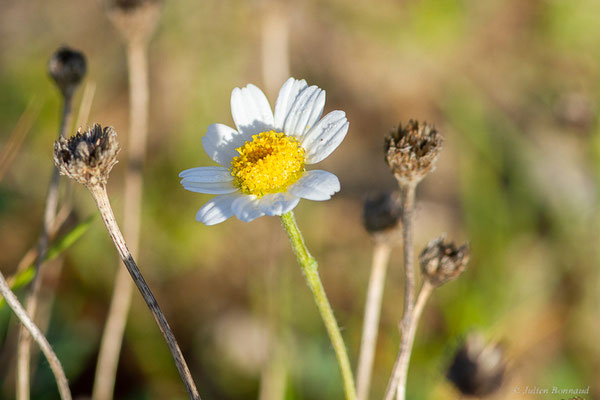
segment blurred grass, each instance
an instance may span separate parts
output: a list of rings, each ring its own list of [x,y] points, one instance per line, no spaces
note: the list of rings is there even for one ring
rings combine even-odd
[[[392,189],[395,185],[382,160],[382,136],[409,116],[434,122],[446,136],[446,147],[436,171],[420,186],[416,243],[419,248],[441,232],[471,243],[473,258],[465,275],[435,293],[419,329],[409,376],[408,397],[415,400],[459,398],[444,380],[444,370],[461,338],[472,328],[504,342],[511,359],[511,378],[499,398],[511,398],[514,385],[577,387],[591,386],[591,398],[600,397],[600,346],[597,341],[600,282],[597,269],[599,152],[600,63],[594,52],[600,47],[599,3],[595,0],[475,1],[424,0],[420,1],[312,0],[291,5],[291,73],[327,90],[326,110],[345,109],[352,126],[346,140],[321,167],[339,175],[343,191],[326,203],[301,202],[296,213],[309,247],[320,262],[323,279],[352,355],[356,358],[371,246],[360,224],[361,201],[367,191]],[[209,228],[194,222],[195,211],[210,197],[186,192],[179,185],[177,175],[182,169],[211,164],[199,142],[210,122],[232,124],[228,102],[232,88],[251,82],[260,85],[260,26],[263,9],[256,2],[220,2],[166,2],[161,25],[151,47],[151,119],[144,202],[140,265],[167,315],[182,346],[204,398],[229,399],[257,398],[264,360],[241,358],[235,344],[218,339],[219,326],[244,332],[250,326],[264,327],[286,345],[286,399],[342,398],[334,354],[277,219],[264,217],[248,225],[235,220]],[[42,104],[40,115],[0,187],[0,266],[10,274],[25,250],[36,241],[51,163],[50,150],[57,130],[59,99],[44,70],[53,50],[64,42],[87,53],[90,79],[99,85],[89,121],[115,126],[126,147],[127,87],[123,50],[97,2],[73,7],[66,1],[34,2],[8,2],[0,16],[0,147],[33,96]],[[118,259],[99,221],[67,252],[48,336],[66,368],[75,395],[89,395],[100,334],[105,318]],[[135,297],[117,377],[116,399],[186,398],[154,322],[139,298]],[[402,311],[401,253],[396,249],[387,282],[374,376],[373,399],[382,396],[398,346],[397,322]],[[34,383],[34,398],[55,398],[54,385],[45,361],[40,360]],[[115,166],[108,190],[119,215],[123,165]],[[0,398],[13,398],[12,364],[2,365]],[[75,199],[82,216],[95,212],[88,194],[75,187]],[[0,344],[8,337],[10,314],[0,309]],[[246,348],[259,346],[247,336]]]

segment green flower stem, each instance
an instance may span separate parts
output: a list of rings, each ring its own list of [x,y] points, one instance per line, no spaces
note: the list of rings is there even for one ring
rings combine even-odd
[[[337,357],[343,379],[345,394],[347,400],[356,400],[356,394],[353,375],[345,345],[337,323],[319,276],[318,271],[318,263],[310,254],[305,244],[301,233],[296,223],[293,212],[289,212],[281,216],[281,220],[290,240],[292,247],[304,274],[307,283],[310,288],[324,323],[333,346]]]

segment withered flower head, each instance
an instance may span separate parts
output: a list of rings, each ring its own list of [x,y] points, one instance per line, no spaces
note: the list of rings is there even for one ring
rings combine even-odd
[[[420,181],[430,172],[434,169],[435,163],[442,148],[443,138],[432,125],[425,123],[420,123],[414,120],[410,120],[405,126],[400,125],[397,130],[390,133],[385,139],[385,158],[387,163],[395,177],[401,185],[412,184],[416,184]]]
[[[399,195],[397,192],[383,192],[385,193],[370,194],[365,198],[363,210],[363,222],[366,230],[376,239],[382,234],[386,236],[397,228],[401,217],[402,211]]]
[[[87,186],[106,185],[111,168],[117,163],[117,155],[120,149],[117,140],[117,132],[111,127],[106,127],[103,129],[99,124],[95,124],[93,128],[89,128],[84,132],[79,131],[68,139],[62,137],[54,143],[54,162],[61,175],[66,175]]]
[[[161,9],[161,1],[157,0],[105,0],[107,14],[109,18],[126,42],[143,42],[148,41],[157,24]]]
[[[500,388],[504,379],[506,367],[502,347],[497,344],[487,344],[481,334],[474,333],[468,336],[464,343],[458,350],[447,372],[446,376],[464,395],[482,397],[490,395]]]
[[[468,243],[458,247],[452,242],[448,243],[444,243],[444,237],[439,237],[429,242],[427,246],[422,251],[419,258],[423,275],[429,282],[435,286],[440,286],[445,283],[456,278],[465,270],[470,257],[470,253]]]
[[[49,74],[55,82],[61,91],[65,96],[70,95],[75,90],[82,80],[86,73],[86,59],[83,53],[65,46],[56,50],[50,59],[48,65],[48,70]]]

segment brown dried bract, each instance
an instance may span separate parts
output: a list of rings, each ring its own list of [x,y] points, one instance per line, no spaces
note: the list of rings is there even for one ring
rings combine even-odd
[[[410,184],[415,184],[422,180],[426,175],[434,169],[435,163],[443,146],[443,138],[434,127],[426,123],[420,123],[414,120],[410,120],[405,126],[400,125],[396,131],[390,133],[385,139],[385,159],[395,177],[401,185]]]
[[[99,124],[95,124],[94,127],[82,133],[80,130],[74,135],[67,139],[61,137],[54,143],[54,162],[59,171],[62,175],[66,175],[87,186],[104,185],[107,183],[110,171],[117,162],[117,155],[120,149],[117,139],[117,132],[111,127],[106,127],[103,129]]]
[[[465,270],[470,257],[470,253],[468,243],[458,247],[453,243],[445,243],[443,237],[439,237],[429,242],[425,248],[421,253],[419,258],[422,272],[426,279],[435,286],[440,286],[445,283],[456,278]]]

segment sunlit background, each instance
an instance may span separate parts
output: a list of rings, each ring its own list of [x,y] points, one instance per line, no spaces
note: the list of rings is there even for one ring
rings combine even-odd
[[[377,1],[307,0],[294,2],[190,0],[167,2],[150,47],[151,110],[148,154],[144,169],[143,220],[139,264],[174,329],[203,399],[268,399],[265,387],[285,399],[342,399],[343,391],[335,356],[311,296],[277,217],[264,217],[247,224],[234,219],[210,228],[194,221],[195,212],[210,196],[183,191],[177,176],[182,169],[213,164],[202,150],[201,139],[210,123],[232,124],[229,101],[232,88],[254,83],[264,89],[273,105],[284,71],[327,90],[326,112],[337,109],[346,111],[351,127],[341,147],[318,166],[340,176],[342,191],[327,202],[301,201],[295,213],[308,245],[320,263],[320,271],[352,359],[356,363],[373,244],[361,225],[362,203],[367,193],[392,190],[397,186],[383,159],[383,136],[410,117],[434,123],[447,140],[436,170],[418,188],[416,251],[444,231],[450,239],[471,244],[472,257],[468,270],[457,280],[435,291],[419,327],[408,377],[408,399],[459,399],[459,393],[444,379],[445,371],[464,335],[475,330],[504,345],[510,372],[498,398],[532,399],[565,397],[515,394],[516,386],[591,388],[587,398],[600,398],[600,341],[598,251],[598,183],[600,168],[598,113],[600,86],[600,2],[593,0],[433,0]],[[1,0],[0,5],[0,154],[6,155],[7,144],[21,117],[32,124],[3,172],[0,183],[0,269],[10,277],[24,253],[35,244],[40,231],[45,195],[51,172],[51,149],[59,128],[60,98],[46,71],[47,59],[63,43],[86,53],[89,70],[84,85],[96,87],[88,122],[114,126],[127,150],[128,109],[127,74],[123,45],[99,2]],[[48,268],[57,271],[45,284],[55,292],[45,309],[48,338],[63,363],[75,397],[86,398],[91,392],[99,344],[119,259],[99,218],[95,218],[87,231]],[[139,294],[135,292],[118,371],[115,399],[183,399],[187,396],[159,330]],[[400,246],[394,250],[386,285],[371,398],[382,398],[398,350],[403,284]],[[0,399],[14,399],[15,318],[4,303],[0,311]],[[56,385],[44,357],[38,356],[32,390],[33,399],[57,399]],[[117,216],[121,217],[125,153],[111,174],[108,190]],[[70,188],[79,222],[96,213],[92,199],[79,184]],[[82,99],[83,86],[74,98],[76,112]]]

